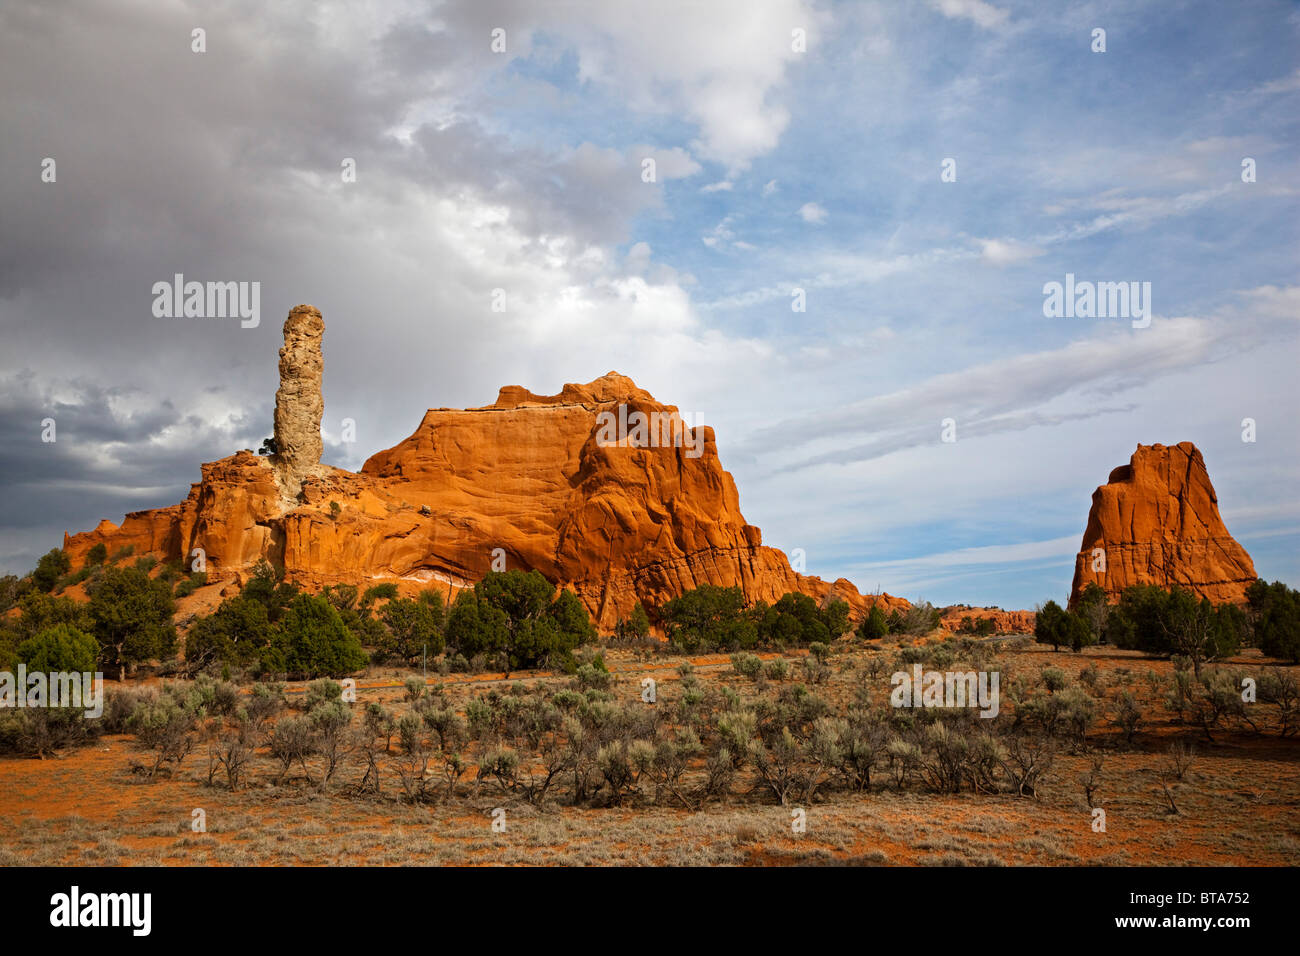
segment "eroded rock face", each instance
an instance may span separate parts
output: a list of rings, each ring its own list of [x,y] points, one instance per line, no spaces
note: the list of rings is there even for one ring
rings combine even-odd
[[[1228,532],[1219,513],[1217,498],[1200,451],[1189,441],[1172,446],[1139,444],[1128,465],[1113,469],[1106,484],[1096,489],[1076,565],[1070,601],[1072,607],[1090,582],[1097,582],[1114,601],[1126,587],[1137,584],[1181,587],[1216,602],[1244,603],[1246,589],[1256,576],[1250,556]],[[1104,553],[1104,571],[1093,567],[1101,563],[1095,551]]]
[[[975,623],[985,619],[992,620],[995,634],[1033,634],[1037,615],[1032,610],[1004,610],[1000,608],[984,607],[974,607],[967,605],[955,605],[942,609],[941,626],[956,634],[964,619],[968,617]]]
[[[95,531],[64,538],[75,567],[95,543],[136,542],[136,552],[170,558],[204,546],[211,576],[243,577],[261,557],[283,566],[288,577],[311,590],[330,583],[372,584],[392,580],[406,593],[437,586],[449,597],[495,568],[537,570],[554,583],[573,588],[602,629],[609,629],[640,601],[650,608],[701,584],[740,585],[748,600],[774,601],[789,590],[848,601],[856,620],[873,602],[843,578],[832,583],[793,572],[783,552],[762,545],[761,531],[743,520],[733,479],[720,465],[712,428],[684,426],[675,407],[661,404],[626,377],[613,372],[585,385],[566,385],[558,395],[538,396],[521,387],[502,388],[495,404],[479,408],[429,410],[410,438],[369,458],[359,474],[319,465],[319,409],[306,400],[296,426],[309,418],[316,430],[314,460],[301,424],[284,467],[292,462],[301,483],[297,500],[284,504],[272,465],[247,451],[204,467],[202,480],[180,506],[129,515],[120,528],[105,521]],[[629,417],[637,411],[675,425],[680,442],[641,447],[607,442],[600,415]],[[885,610],[907,606],[906,600],[881,595]],[[287,324],[282,379],[297,308]],[[312,309],[303,322],[320,321]],[[279,402],[276,435],[281,435]]]
[[[291,310],[283,328],[284,344],[279,353],[280,384],[277,391],[274,419],[274,435],[276,446],[275,464],[290,495],[297,495],[304,477],[317,473],[323,449],[320,426],[324,406],[322,389],[323,369],[322,343],[324,324],[320,311],[309,305],[298,305]]]

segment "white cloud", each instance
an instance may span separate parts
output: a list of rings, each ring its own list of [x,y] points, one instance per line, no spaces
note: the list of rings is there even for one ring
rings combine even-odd
[[[806,223],[819,224],[825,222],[828,215],[826,209],[816,202],[808,202],[799,208],[799,214]]]
[[[762,196],[765,198],[770,196],[777,191],[777,180],[771,179],[762,187]]]
[[[1269,81],[1256,88],[1254,92],[1261,94],[1285,93],[1300,90],[1300,68],[1298,68],[1289,75]]]
[[[783,461],[785,468],[798,469],[814,464],[870,460],[905,448],[934,443],[942,418],[955,418],[961,435],[975,437],[1127,411],[1132,407],[1103,407],[1094,400],[1097,394],[1112,395],[1163,376],[1222,360],[1235,353],[1255,347],[1262,337],[1274,341],[1292,340],[1300,329],[1300,287],[1262,287],[1243,294],[1244,306],[1225,309],[1208,318],[1182,317],[1153,319],[1150,329],[1132,330],[1125,326],[1091,327],[1089,335],[1056,349],[1008,356],[971,367],[939,374],[913,385],[850,404],[838,410],[787,420],[757,431],[748,439],[758,449],[779,440],[784,448],[829,442],[831,446],[799,462]],[[851,444],[854,434],[864,436],[857,444]],[[1063,399],[1066,407],[1051,407]]]
[[[609,3],[604,0],[579,0],[545,8],[545,22],[533,25],[577,49],[581,80],[617,87],[630,109],[653,112],[677,111],[699,128],[696,152],[733,170],[747,168],[754,158],[773,149],[789,123],[789,110],[779,101],[787,70],[803,56],[792,49],[792,29],[803,28],[811,48],[829,17],[805,0],[768,0],[758,5],[745,0],[716,0],[703,4],[690,0],[667,0],[656,4]],[[504,6],[520,16],[529,16],[533,3],[515,0]]]
[[[1012,239],[976,239],[981,247],[981,259],[990,265],[1001,266],[1012,264],[1043,255],[1045,250],[1037,246]]]
[[[985,29],[999,27],[1007,21],[1009,12],[981,0],[931,0],[931,5],[950,19],[966,19]]]

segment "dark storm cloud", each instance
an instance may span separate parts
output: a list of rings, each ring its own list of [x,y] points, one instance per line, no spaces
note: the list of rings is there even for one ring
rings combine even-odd
[[[478,85],[506,62],[485,49],[489,25],[511,15],[488,7],[438,11],[434,22],[418,11],[386,28],[363,22],[366,13],[312,4],[70,5],[33,0],[0,6],[0,331],[0,471],[6,489],[0,509],[0,563],[6,571],[28,569],[54,528],[76,530],[130,510],[171,504],[185,495],[202,462],[222,457],[269,435],[280,325],[290,306],[313,301],[326,313],[326,433],[337,436],[343,416],[357,421],[356,445],[327,444],[326,460],[351,467],[409,434],[429,405],[491,402],[504,366],[486,307],[488,293],[518,266],[538,262],[547,252],[527,243],[515,253],[466,263],[457,223],[429,230],[429,203],[477,201],[506,215],[481,225],[482,235],[562,236],[575,245],[621,239],[628,216],[659,201],[660,186],[633,188],[639,157],[577,144],[520,147],[478,122],[495,108]],[[235,321],[157,319],[151,314],[152,284],[179,273],[199,281],[261,281],[261,326],[242,330]],[[358,182],[344,188],[339,171],[345,156],[357,160]],[[57,419],[58,443],[40,443],[40,420]],[[207,53],[191,52],[191,29],[206,29]],[[41,182],[41,163],[48,156],[57,163],[57,182]]]

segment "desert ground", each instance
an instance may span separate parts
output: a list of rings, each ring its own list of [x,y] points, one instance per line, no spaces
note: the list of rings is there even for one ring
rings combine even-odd
[[[493,779],[477,780],[473,765],[458,779],[453,796],[439,783],[421,803],[406,799],[392,763],[400,747],[395,737],[375,789],[358,792],[365,762],[353,751],[325,786],[320,756],[306,762],[306,774],[282,773],[262,741],[238,789],[210,780],[203,741],[178,765],[148,776],[145,748],[129,734],[109,734],[43,759],[0,758],[0,865],[734,865],[1122,865],[1293,865],[1300,856],[1300,740],[1283,730],[1275,705],[1248,704],[1251,724],[1231,720],[1208,731],[1184,722],[1162,701],[1174,676],[1172,662],[1103,646],[1071,654],[1015,637],[977,642],[987,666],[1001,670],[1003,691],[1017,674],[1032,684],[1053,667],[1097,700],[1097,715],[1081,741],[1062,742],[1034,797],[1005,792],[936,792],[911,782],[899,790],[887,764],[877,767],[865,791],[823,787],[809,803],[782,803],[742,769],[728,795],[698,802],[668,798],[648,784],[630,787],[615,804],[574,806],[562,793],[531,802]],[[790,665],[788,677],[755,681],[736,672],[728,655],[685,656],[644,648],[604,650],[612,699],[640,703],[644,677],[657,681],[657,707],[669,714],[683,694],[680,666],[689,659],[697,686],[751,701],[797,684],[806,650],[760,654],[766,664],[783,657]],[[867,687],[873,701],[888,702],[891,675],[906,648],[958,647],[959,638],[939,631],[927,638],[887,639],[872,647],[852,638],[837,641],[827,659],[830,671],[813,689],[837,709]],[[517,687],[550,693],[577,686],[574,676],[531,671],[509,675],[429,675],[428,687],[462,713],[470,698]],[[420,671],[374,667],[357,681],[356,711],[375,701],[399,715],[412,708],[405,682]],[[1109,705],[1123,690],[1137,698],[1143,719],[1129,743]],[[1253,650],[1211,666],[1251,675],[1274,665]],[[1105,810],[1105,831],[1098,831],[1083,784],[1092,776],[1092,806]],[[306,685],[285,684],[290,714]],[[1191,762],[1176,768],[1172,747],[1188,752]],[[195,810],[203,810],[205,832],[194,830]],[[803,833],[791,827],[799,809],[805,814]]]

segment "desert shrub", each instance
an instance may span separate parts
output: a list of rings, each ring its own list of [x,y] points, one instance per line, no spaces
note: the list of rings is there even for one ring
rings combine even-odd
[[[153,752],[153,763],[145,769],[149,777],[153,777],[169,763],[178,768],[193,749],[195,740],[194,733],[197,723],[196,713],[168,692],[155,698],[141,701],[126,724],[142,746]]]
[[[767,645],[790,646],[803,646],[815,643],[827,644],[849,630],[847,603],[833,600],[824,608],[819,608],[816,601],[808,595],[792,592],[784,595],[770,608],[759,601],[750,614],[756,625],[758,642]]]
[[[1274,705],[1277,709],[1279,724],[1278,734],[1282,737],[1290,736],[1295,731],[1297,724],[1297,712],[1300,705],[1300,685],[1293,674],[1276,667],[1271,668],[1260,676],[1258,683],[1258,698],[1260,702]]]
[[[272,673],[300,674],[309,677],[350,674],[366,666],[367,659],[359,640],[345,625],[338,611],[323,597],[299,594],[283,613],[278,631],[262,657],[264,671]]]
[[[270,647],[275,629],[269,618],[265,604],[243,594],[223,601],[213,614],[199,619],[192,624],[186,636],[185,647],[186,662],[193,671],[214,663],[223,663],[244,668],[258,660],[259,656]]]
[[[940,626],[941,612],[927,601],[921,601],[902,611],[895,610],[887,620],[889,633],[917,636],[927,635]]]
[[[33,586],[40,591],[47,593],[53,590],[63,576],[67,574],[70,569],[70,560],[66,553],[56,548],[48,552],[39,559],[35,569],[30,576]]]
[[[714,647],[736,646],[741,647],[752,646],[758,639],[751,621],[747,629],[743,620],[744,598],[740,587],[725,588],[712,585],[702,585],[666,602],[661,613],[669,642],[680,649],[692,653]]]
[[[1086,746],[1086,733],[1094,721],[1096,710],[1096,701],[1080,686],[1071,686],[1053,695],[1061,710],[1062,725],[1075,747],[1081,748]]]
[[[1105,624],[1105,638],[1118,647],[1136,649],[1149,654],[1188,657],[1194,671],[1199,675],[1202,663],[1235,653],[1247,635],[1248,622],[1245,614],[1234,605],[1226,604],[1214,607],[1208,599],[1198,599],[1190,592],[1177,588],[1166,590],[1154,585],[1137,585],[1124,590],[1118,604],[1110,608]]]
[[[1292,661],[1300,661],[1300,592],[1280,582],[1268,584],[1259,578],[1247,590],[1248,607],[1247,617],[1255,643],[1266,655]]]
[[[238,790],[243,782],[245,774],[256,749],[256,737],[247,721],[239,720],[230,728],[218,733],[215,739],[209,742],[209,760],[208,783],[212,783],[218,773],[224,773],[228,788],[232,791]]]
[[[1054,650],[1059,650],[1062,645],[1076,652],[1094,643],[1096,639],[1087,620],[1079,614],[1063,609],[1054,601],[1049,600],[1037,611],[1035,625],[1035,639],[1039,643],[1052,645]]]
[[[389,600],[396,599],[399,593],[396,584],[392,582],[384,582],[372,586],[365,591],[361,599],[362,605],[369,605],[378,600]]]
[[[299,764],[304,776],[311,782],[311,777],[305,760],[317,752],[318,745],[314,728],[310,719],[305,716],[290,716],[278,720],[274,725],[268,739],[270,755],[280,762],[280,771],[277,782],[282,782],[295,762]]]
[[[627,619],[620,618],[615,627],[615,638],[621,642],[628,643],[646,639],[650,632],[650,622],[647,613],[639,601],[635,606]]]
[[[257,683],[253,686],[252,691],[245,703],[244,708],[248,723],[255,728],[259,728],[264,723],[277,716],[284,707],[285,703],[282,686],[278,684]]]
[[[529,667],[573,667],[573,650],[596,639],[595,628],[577,596],[564,588],[552,598],[553,586],[538,572],[506,571],[489,573],[471,590],[460,592],[449,613],[446,634],[448,643],[458,654],[472,658],[482,655],[496,660],[506,672]]]
[[[151,572],[158,564],[157,558],[151,555],[145,555],[136,559],[133,566],[137,569],[147,574]]]
[[[865,640],[878,640],[889,634],[889,629],[886,616],[879,604],[873,603],[871,607],[860,623],[857,632],[858,637]]]
[[[172,654],[175,642],[175,629],[171,620],[175,607],[168,585],[135,568],[107,568],[90,589],[89,611],[93,632],[101,647],[100,661],[106,667],[117,668],[124,679],[128,668],[152,659],[162,659]]]
[[[425,656],[435,657],[443,652],[444,644],[442,626],[440,597],[436,603],[408,599],[396,598],[389,601],[379,613],[379,618],[385,629],[385,640],[378,646],[385,657],[397,657],[409,664],[419,663]]]
[[[831,674],[831,667],[815,655],[810,655],[802,659],[801,664],[804,678],[810,685],[818,685],[827,681]]]
[[[898,669],[903,669],[915,663],[924,663],[928,661],[931,652],[926,647],[909,645],[900,648],[896,658]]]
[[[952,650],[944,645],[940,644],[929,646],[926,661],[931,668],[939,670],[944,670],[954,663],[956,658]]]
[[[303,702],[303,709],[309,712],[321,705],[341,700],[343,687],[335,681],[325,678],[312,680],[307,687]]]
[[[1059,668],[1053,667],[1047,667],[1042,670],[1041,675],[1042,682],[1045,688],[1050,692],[1054,693],[1062,690],[1067,686],[1069,679],[1065,671]]]
[[[783,658],[777,658],[768,662],[765,669],[765,675],[768,679],[776,681],[783,681],[789,676],[789,666],[787,661]]]
[[[731,655],[731,663],[733,672],[751,680],[756,680],[762,672],[763,666],[761,659],[755,655],[747,653],[739,653]]]
[[[85,565],[102,565],[107,561],[108,555],[107,546],[101,542],[95,544],[88,550],[85,561]]]
[[[177,582],[174,588],[173,594],[175,598],[182,598],[190,596],[197,589],[207,585],[207,572],[192,572],[186,577]]]
[[[592,663],[586,663],[579,667],[576,674],[576,686],[582,690],[607,690],[610,686],[612,678],[606,669],[599,668]]]
[[[78,673],[95,672],[100,648],[94,638],[70,624],[62,623],[51,626],[18,645],[17,656],[27,667],[30,672],[74,672]]]
[[[290,602],[297,596],[298,591],[295,585],[281,580],[283,572],[262,558],[254,567],[253,571],[239,596],[261,603],[266,610],[268,619],[273,623],[277,622]],[[354,596],[356,588],[352,588]]]
[[[0,615],[4,614],[16,605],[20,599],[31,587],[31,581],[22,579],[12,574],[0,576]]]
[[[1115,702],[1113,718],[1124,734],[1126,744],[1131,744],[1134,737],[1143,720],[1143,714],[1140,706],[1132,693],[1126,690],[1118,695]]]
[[[89,735],[84,709],[43,707],[13,711],[7,710],[0,711],[0,752],[42,758],[55,755],[58,750],[84,743]]]
[[[196,696],[198,706],[207,714],[234,717],[240,706],[240,695],[237,686],[223,680],[216,680],[200,674],[193,682],[190,692]]]
[[[130,719],[142,702],[153,701],[157,696],[157,691],[151,688],[108,688],[105,692],[106,696],[104,710],[99,721],[99,728],[102,733],[117,734],[128,732]]]
[[[324,757],[325,765],[322,780],[322,787],[330,781],[348,750],[346,732],[352,721],[352,711],[342,700],[334,699],[317,705],[307,714],[315,735],[317,752]]]
[[[397,722],[397,730],[399,745],[403,752],[409,754],[414,752],[419,748],[421,741],[422,721],[420,717],[412,713],[403,714]]]

